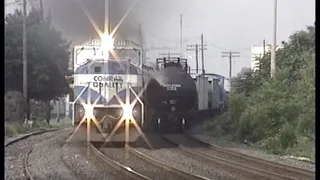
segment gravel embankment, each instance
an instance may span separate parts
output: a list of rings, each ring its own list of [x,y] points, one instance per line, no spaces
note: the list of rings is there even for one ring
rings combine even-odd
[[[112,167],[106,163],[98,157],[92,152],[91,151],[88,157],[88,153],[87,155],[88,150],[85,144],[86,143],[72,142],[64,147],[62,151],[62,154],[63,158],[68,166],[74,170],[78,175],[82,177],[82,179],[91,180],[117,180],[124,179],[122,180],[130,179],[130,178]]]
[[[31,150],[34,145],[42,141],[44,141],[56,136],[62,132],[60,131],[56,131],[54,132],[50,132],[39,135],[32,136],[28,138],[10,145],[5,148],[5,179],[8,180],[24,180],[26,179],[24,171],[24,162],[26,154]],[[11,140],[13,139],[15,138],[11,138]]]
[[[180,170],[194,174],[211,179],[221,179],[225,180],[234,179],[244,179],[238,175],[232,174],[227,169],[216,164],[211,163],[207,161],[203,161],[202,159],[196,159],[188,156],[177,148],[161,148],[161,144],[163,147],[167,147],[168,142],[164,140],[160,137],[154,136],[150,141],[156,143],[158,148],[153,150],[149,150],[144,148],[135,148],[145,154],[163,163],[173,167]]]
[[[114,160],[119,162],[124,165],[129,167],[135,171],[148,177],[155,180],[183,180],[183,178],[171,172],[165,170],[152,164],[145,161],[133,155],[126,151],[126,149],[122,148],[102,148],[101,151],[102,152],[108,157]]]
[[[68,168],[64,163],[61,157],[61,150],[62,146],[66,143],[66,139],[70,136],[71,131],[65,131],[60,134],[48,140],[41,142],[34,146],[34,148],[30,154],[28,160],[28,168],[30,172],[35,179],[50,180],[59,179],[68,180],[79,179],[74,172]]]
[[[290,165],[310,170],[315,171],[315,164],[310,163],[301,161],[283,156],[269,154],[261,150],[256,147],[232,141],[230,137],[213,137],[206,135],[204,130],[202,126],[197,126],[191,131],[189,132],[195,137],[211,144],[217,145],[223,147],[228,148],[232,150],[256,157],[280,163],[287,165]]]

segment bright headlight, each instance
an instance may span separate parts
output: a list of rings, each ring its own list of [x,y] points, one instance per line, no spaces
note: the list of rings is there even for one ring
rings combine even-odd
[[[112,50],[114,47],[114,40],[111,35],[106,34],[105,33],[101,39],[101,46],[102,50],[107,52]]]
[[[133,109],[132,105],[126,105],[126,104],[122,106],[123,114],[122,112],[122,117],[125,119],[133,119]]]

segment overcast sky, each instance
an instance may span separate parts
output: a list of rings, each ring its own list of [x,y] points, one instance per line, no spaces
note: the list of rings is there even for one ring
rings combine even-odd
[[[162,47],[164,46],[177,48],[171,52],[179,52],[180,40],[180,14],[183,14],[183,34],[184,44],[189,44],[200,43],[200,34],[204,33],[204,41],[208,49],[205,53],[205,68],[207,72],[215,73],[228,76],[228,59],[221,57],[221,52],[232,50],[241,52],[240,58],[235,58],[233,62],[233,76],[237,73],[244,67],[250,67],[250,48],[254,45],[262,45],[263,39],[266,39],[267,43],[272,43],[273,0],[140,0],[129,17],[130,24],[142,24],[144,36],[148,47]],[[308,25],[313,25],[315,21],[315,0],[278,0],[278,43],[284,40],[287,40],[290,35],[296,31],[304,29]],[[52,18],[61,21],[66,20],[59,27],[68,32],[70,37],[70,31],[81,34],[80,31],[86,28],[82,26],[90,26],[89,21],[79,9],[76,9],[83,15],[76,15],[69,6],[77,6],[76,0],[44,0],[46,10],[50,7],[52,14]],[[122,1],[122,8],[118,9],[113,9],[113,16],[119,18],[134,0],[113,0],[118,2]],[[103,19],[103,13],[97,13],[97,11],[103,11],[101,4],[95,8],[91,8],[90,13],[95,14],[96,19]],[[149,51],[148,55],[151,60],[155,58],[159,51],[166,52],[166,50],[159,50],[155,51]],[[91,0],[85,5],[89,8],[97,1],[104,1],[102,0]],[[7,6],[6,12],[12,12],[15,6]],[[94,36],[91,31],[82,38],[89,38]],[[194,59],[190,59],[193,69],[195,66]],[[195,52],[187,52],[193,56]],[[72,31],[69,27],[73,27]]]

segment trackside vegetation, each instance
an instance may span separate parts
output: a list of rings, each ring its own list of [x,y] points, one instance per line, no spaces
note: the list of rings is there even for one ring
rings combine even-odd
[[[51,22],[50,13],[45,19],[37,9],[32,9],[28,14],[26,18],[27,50],[27,67],[28,71],[27,80],[28,100],[22,95],[23,79],[23,65],[22,61],[23,47],[22,38],[23,33],[22,23],[23,15],[21,11],[16,9],[14,13],[6,14],[5,21],[5,97],[5,115],[6,135],[24,133],[30,130],[31,122],[26,125],[25,118],[25,113],[30,114],[30,119],[34,121],[32,126],[48,127],[50,123],[50,101],[57,98],[62,97],[70,91],[69,83],[65,77],[71,75],[68,69],[68,65],[70,57],[69,47],[70,43],[63,38],[61,33],[52,26]],[[42,122],[45,118],[46,122]]]
[[[299,31],[290,36],[288,42],[282,42],[283,48],[277,50],[276,64],[277,70],[275,77],[270,78],[270,52],[260,59],[259,70],[254,72],[250,69],[244,69],[235,77],[231,81],[230,95],[228,104],[229,110],[212,121],[208,121],[205,126],[207,131],[214,136],[218,136],[231,135],[234,140],[242,142],[246,140],[255,144],[271,153],[284,155],[285,154],[310,158],[314,160],[315,154],[315,71],[315,26],[308,26],[305,30]]]

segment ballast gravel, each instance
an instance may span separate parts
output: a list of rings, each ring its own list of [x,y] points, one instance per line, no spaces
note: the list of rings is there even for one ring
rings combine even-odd
[[[8,180],[25,180],[26,176],[24,170],[24,163],[26,155],[32,148],[34,145],[40,142],[45,141],[60,134],[63,130],[59,130],[59,131],[50,132],[38,135],[32,136],[20,141],[14,143],[5,147],[5,179]]]
[[[69,168],[74,170],[77,175],[82,179],[91,180],[123,180],[130,179],[129,177],[115,169],[102,160],[97,156],[93,152],[89,151],[85,143],[77,142],[72,142],[63,147],[62,152],[62,157]]]
[[[123,165],[129,167],[135,171],[151,179],[158,180],[183,180],[183,177],[169,171],[163,169],[159,167],[141,159],[130,153],[124,148],[101,148],[100,150],[108,157],[114,160],[119,162]]]
[[[165,148],[169,146],[167,141],[166,141],[161,137],[157,136],[153,136],[149,140],[154,144],[153,147],[157,147],[152,150],[144,148],[135,148],[142,153],[163,163],[180,170],[200,176],[205,177],[211,179],[221,180],[242,179],[239,175],[232,174],[228,171],[216,164],[213,164],[209,162],[194,158],[189,156],[184,153],[177,147]]]
[[[67,138],[69,137],[71,132],[64,132],[48,140],[39,143],[35,145],[33,149],[28,158],[28,168],[33,178],[39,180],[52,180],[56,179],[67,180],[79,179],[64,163],[61,157],[61,149],[65,143]]]

